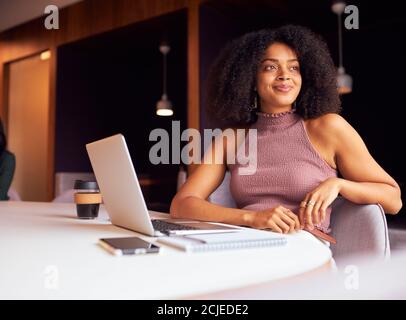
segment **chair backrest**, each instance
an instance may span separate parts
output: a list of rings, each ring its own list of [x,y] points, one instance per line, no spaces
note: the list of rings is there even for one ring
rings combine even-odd
[[[52,200],[52,202],[57,203],[74,203],[74,196],[75,190],[73,189],[68,189],[61,193],[56,197]]]
[[[94,181],[95,181],[95,177],[93,173],[91,172],[57,172],[55,176],[55,197],[58,197],[71,189],[73,189],[75,180]]]
[[[186,170],[182,165],[179,169],[178,173],[177,182],[177,189],[178,191],[181,187],[186,181],[187,177],[187,172]]]
[[[390,257],[390,249],[388,231],[385,214],[381,206],[377,204],[365,205],[357,205],[339,196],[332,204],[331,225],[332,230],[331,235],[336,238],[337,244],[331,246],[334,258],[360,254],[367,254],[371,256],[382,257]],[[235,208],[236,204],[230,193],[230,173],[227,171],[221,185],[209,196],[208,200],[213,203],[227,207]]]
[[[19,194],[14,188],[10,187],[8,191],[8,196],[10,201],[21,201],[21,198]]]
[[[236,208],[237,206],[231,194],[230,189],[230,178],[231,176],[229,171],[226,171],[224,178],[222,182],[216,190],[209,196],[208,201],[225,207],[232,208]]]
[[[336,238],[337,244],[331,246],[334,258],[356,254],[367,254],[371,256],[388,258],[390,255],[390,248],[388,228],[385,214],[382,207],[378,204],[361,205],[352,203],[344,198],[339,197],[332,203],[331,226],[332,230],[331,235]]]

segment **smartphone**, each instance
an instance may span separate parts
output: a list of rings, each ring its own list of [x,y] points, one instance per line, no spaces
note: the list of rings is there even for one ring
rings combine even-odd
[[[126,255],[154,253],[159,253],[159,247],[140,238],[136,237],[128,237],[126,238],[105,238],[99,239],[99,245],[101,246],[109,252],[114,255]]]

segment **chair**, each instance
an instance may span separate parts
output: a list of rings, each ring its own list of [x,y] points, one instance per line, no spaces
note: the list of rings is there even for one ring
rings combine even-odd
[[[68,189],[61,193],[52,200],[52,202],[57,203],[74,203],[74,196],[75,190],[73,189]]]
[[[14,188],[10,187],[8,191],[8,196],[10,201],[21,201],[21,197],[20,196],[16,190]]]
[[[187,178],[187,173],[186,169],[182,166],[181,165],[178,172],[177,183],[177,190],[179,190],[182,185],[183,185]]]
[[[95,177],[93,173],[91,172],[57,172],[55,176],[55,196],[56,198],[72,189],[73,189],[75,181],[75,180],[94,181],[95,181]]]
[[[385,214],[382,207],[378,204],[362,205],[355,204],[342,197],[338,197],[332,204],[331,222],[332,236],[336,238],[338,244],[330,246],[335,259],[353,255],[362,255],[366,254],[375,257],[388,258],[390,255],[390,248],[388,230]],[[231,208],[236,208],[235,202],[231,195],[229,188],[230,182],[230,173],[227,171],[221,185],[209,196],[208,201],[220,205]]]
[[[236,204],[232,196],[229,188],[231,175],[230,175],[229,171],[226,171],[226,173],[222,182],[218,188],[209,196],[208,201],[209,201],[215,204],[230,208],[237,208]]]
[[[383,208],[379,204],[359,205],[351,202],[342,197],[339,197],[332,203],[331,226],[332,230],[331,235],[336,238],[337,244],[331,246],[334,257],[338,258],[350,255],[359,254],[367,254],[376,257],[390,258],[390,249],[389,236],[386,218]]]

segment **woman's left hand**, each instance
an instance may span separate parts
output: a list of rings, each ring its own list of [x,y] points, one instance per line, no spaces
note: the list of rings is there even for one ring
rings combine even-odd
[[[306,225],[311,229],[314,229],[314,224],[318,224],[325,219],[326,215],[326,210],[337,197],[340,191],[341,187],[341,179],[336,177],[332,177],[325,180],[316,188],[312,191],[306,194],[306,196],[303,200],[300,205],[299,216],[300,222],[303,227]]]

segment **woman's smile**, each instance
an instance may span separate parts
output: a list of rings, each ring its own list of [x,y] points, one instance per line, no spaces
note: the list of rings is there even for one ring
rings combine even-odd
[[[294,86],[282,84],[281,85],[277,85],[273,86],[273,89],[278,92],[285,93],[289,93],[293,87]]]

